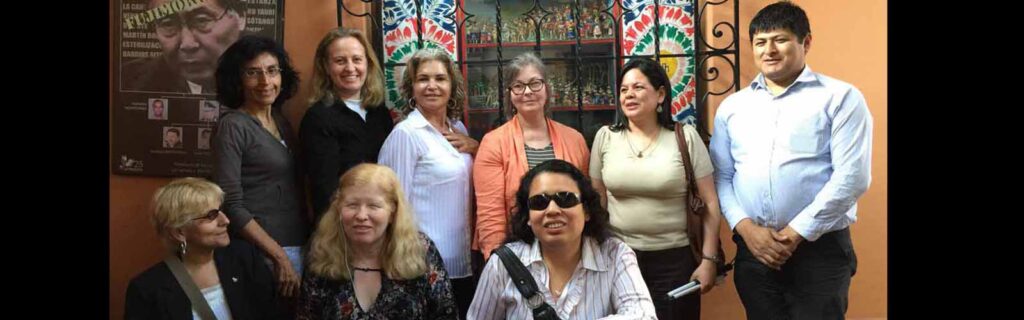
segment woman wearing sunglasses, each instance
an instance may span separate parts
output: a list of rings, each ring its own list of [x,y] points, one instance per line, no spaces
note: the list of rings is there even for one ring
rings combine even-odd
[[[547,116],[551,89],[545,82],[545,67],[542,61],[532,53],[527,52],[516,57],[505,68],[504,83],[508,85],[508,93],[505,97],[511,120],[500,127],[486,134],[483,138],[473,165],[473,178],[477,207],[476,236],[481,252],[485,258],[504,241],[509,218],[515,201],[514,195],[525,172],[545,160],[560,159],[568,161],[586,173],[589,165],[589,151],[583,136],[576,130],[552,120]]]
[[[511,233],[505,244],[529,270],[545,302],[553,308],[560,319],[595,319],[613,315],[627,316],[632,319],[655,319],[654,305],[639,270],[634,252],[623,241],[610,236],[608,214],[600,204],[600,197],[580,170],[564,160],[549,160],[538,165],[526,173],[515,196],[516,209],[511,221]],[[501,259],[491,258],[484,268],[478,289],[469,310],[468,319],[524,319],[533,314],[526,300],[515,286]]]
[[[276,302],[272,278],[257,249],[244,241],[228,239],[227,230],[230,221],[219,209],[224,193],[217,185],[201,178],[181,178],[173,181],[158,190],[153,197],[151,220],[167,250],[167,258],[132,279],[126,292],[125,319],[199,319],[205,307],[191,302],[186,292],[191,288],[199,292],[196,296],[204,300],[217,319],[280,319],[283,315]],[[178,280],[171,268],[179,268],[186,276]]]
[[[683,129],[699,193],[708,207],[708,214],[703,221],[703,258],[695,258],[689,247],[691,241],[687,236],[687,204],[688,180],[677,142],[671,113],[672,101],[670,80],[661,65],[649,58],[634,58],[624,65],[619,78],[621,112],[617,114],[613,125],[602,127],[595,136],[591,155],[590,176],[609,212],[613,232],[622,238],[636,253],[641,271],[656,302],[659,319],[700,319],[700,295],[688,295],[676,300],[662,299],[666,293],[695,279],[700,281],[702,294],[713,288],[716,275],[715,263],[718,247],[719,226],[721,219],[718,199],[712,175],[713,169],[707,149],[692,125],[685,125]]]

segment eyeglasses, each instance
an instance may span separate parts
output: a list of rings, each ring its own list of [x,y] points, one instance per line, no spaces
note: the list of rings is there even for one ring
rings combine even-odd
[[[206,220],[212,221],[216,220],[221,212],[221,210],[219,209],[211,209],[204,214],[198,217],[191,219],[193,220],[208,219]]]
[[[576,193],[565,191],[557,192],[553,194],[540,194],[534,195],[528,198],[527,205],[530,210],[543,210],[547,208],[552,200],[561,208],[565,209],[574,207],[580,204],[580,200]]]
[[[520,83],[516,83],[509,87],[509,90],[513,93],[519,95],[524,94],[527,87],[533,92],[538,92],[544,88],[545,82],[543,79],[539,79],[531,81],[527,84]]]
[[[255,68],[247,69],[243,71],[243,76],[250,79],[255,79],[265,74],[268,77],[275,77],[279,75],[282,71],[280,67],[275,66],[263,70]]]
[[[211,31],[215,23],[223,18],[230,9],[226,8],[222,14],[216,18],[209,14],[204,12],[195,13],[187,18],[187,22],[182,16],[191,14],[192,13],[178,14],[168,16],[159,20],[155,24],[157,33],[162,36],[167,37],[172,37],[178,35],[182,28],[183,24],[187,25],[190,30],[201,33],[207,33]]]

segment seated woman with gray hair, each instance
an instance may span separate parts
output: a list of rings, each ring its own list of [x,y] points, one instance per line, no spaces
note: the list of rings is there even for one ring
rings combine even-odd
[[[280,319],[285,316],[276,301],[272,276],[259,253],[252,245],[240,240],[231,240],[227,233],[227,226],[230,222],[220,209],[224,193],[217,185],[201,178],[181,178],[173,181],[156,191],[152,201],[152,221],[167,250],[167,257],[131,280],[126,293],[125,319],[205,319],[213,315],[218,319]]]

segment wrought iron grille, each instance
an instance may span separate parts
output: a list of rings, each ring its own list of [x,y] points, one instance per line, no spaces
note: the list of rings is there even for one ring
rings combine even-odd
[[[554,65],[564,66],[567,92],[558,92],[560,101],[573,100],[569,103],[555,103],[553,118],[582,132],[590,145],[597,129],[619,115],[617,77],[625,60],[636,57],[648,57],[665,63],[685,64],[684,68],[691,68],[692,81],[672,84],[683,88],[673,98],[681,101],[673,110],[677,121],[695,123],[702,134],[707,138],[706,117],[709,98],[739,90],[739,0],[597,0],[538,0],[520,1],[498,0],[360,0],[347,2],[358,3],[363,10],[350,9],[344,0],[337,0],[339,27],[347,19],[360,19],[373,39],[375,50],[388,75],[389,107],[401,106],[404,102],[397,98],[398,82],[404,62],[394,57],[425,47],[438,47],[448,51],[456,62],[469,89],[496,89],[468,96],[463,120],[477,139],[506,120],[505,90],[497,90],[507,86],[501,76],[503,66],[514,57],[513,51],[532,50],[549,66]],[[480,72],[492,74],[496,86],[473,82]],[[665,38],[681,35],[693,36],[680,41],[684,48],[664,48],[675,44]],[[595,76],[588,65],[607,63],[605,74]],[[397,33],[403,35],[409,46],[400,48],[402,41],[384,37]],[[634,21],[646,23],[650,29],[636,30]],[[607,33],[602,25],[593,24],[611,22]],[[594,89],[594,81],[607,87]]]

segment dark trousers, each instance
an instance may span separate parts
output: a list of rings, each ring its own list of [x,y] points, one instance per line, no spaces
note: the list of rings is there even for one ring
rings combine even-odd
[[[849,228],[827,233],[814,242],[803,241],[778,272],[763,264],[754,257],[741,237],[737,234],[732,235],[737,247],[737,254],[735,264],[735,284],[748,319],[844,319],[848,304],[848,294],[851,278],[856,272],[857,262],[850,236]]]
[[[637,256],[639,268],[652,297],[655,306],[658,319],[673,319],[700,320],[700,292],[689,294],[681,298],[673,300],[668,299],[667,293],[689,282],[692,274],[698,265],[695,261],[689,246],[653,251],[634,250]]]
[[[459,319],[465,319],[474,296],[478,279],[478,276],[474,275],[474,276],[456,279],[449,279],[452,285],[457,307],[459,310]]]

